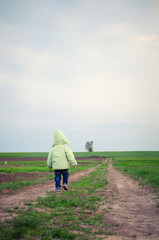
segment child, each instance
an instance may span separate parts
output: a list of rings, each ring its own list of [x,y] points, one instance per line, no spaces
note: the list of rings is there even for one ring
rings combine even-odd
[[[63,186],[64,190],[68,190],[68,182],[69,172],[68,170],[70,166],[70,162],[72,166],[76,167],[77,163],[72,152],[69,147],[68,147],[63,144],[67,144],[70,145],[70,143],[67,139],[65,135],[59,130],[55,130],[54,135],[54,143],[48,155],[47,161],[47,165],[49,169],[54,169],[55,178],[55,182],[56,190],[59,191],[61,190],[61,173],[63,176]]]

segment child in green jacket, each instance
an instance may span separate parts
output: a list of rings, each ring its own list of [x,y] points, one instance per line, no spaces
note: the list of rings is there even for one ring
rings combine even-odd
[[[48,155],[47,161],[47,165],[49,169],[54,169],[55,177],[55,186],[57,191],[61,190],[61,174],[63,177],[63,186],[64,190],[68,190],[68,182],[69,172],[68,170],[70,166],[70,164],[75,167],[77,166],[77,161],[76,161],[72,152],[70,148],[64,145],[65,144],[71,145],[70,144],[70,142],[68,141],[66,136],[59,130],[55,130],[54,135],[54,143]]]

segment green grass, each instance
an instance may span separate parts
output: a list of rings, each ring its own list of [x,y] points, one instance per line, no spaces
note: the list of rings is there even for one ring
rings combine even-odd
[[[2,183],[0,185],[0,191],[2,191],[4,189],[10,189],[15,190],[21,187],[29,186],[30,185],[34,185],[38,183],[43,183],[43,185],[46,180],[50,180],[54,178],[53,170],[51,170],[52,174],[52,176],[45,177],[41,179],[29,181],[18,181]],[[88,165],[81,165],[76,168],[71,167],[69,170],[70,175],[71,174],[82,171],[89,169],[91,167],[93,167],[97,166],[98,162],[94,162],[96,163],[91,163]],[[20,168],[14,167],[16,168],[8,168],[7,166],[7,172],[10,170],[11,173],[26,172],[26,170],[32,172],[37,172],[38,168],[34,168],[30,167],[28,168],[30,169],[21,167]],[[45,167],[40,169],[45,169],[41,172],[47,171],[51,171]],[[5,173],[6,169],[3,168],[3,169]],[[8,174],[10,173],[6,173]]]
[[[90,177],[85,177],[78,181],[70,184],[72,190],[58,193],[50,192],[46,198],[38,198],[35,204],[30,204],[28,211],[16,208],[13,210],[18,213],[18,216],[2,224],[0,228],[0,239],[4,240],[15,239],[23,239],[27,240],[36,239],[46,240],[57,239],[78,239],[82,240],[101,239],[96,236],[101,234],[107,237],[108,235],[112,234],[109,230],[110,223],[105,218],[104,211],[108,211],[108,209],[102,210],[98,212],[99,207],[103,201],[107,201],[107,196],[103,193],[107,187],[107,181],[105,177],[107,170],[107,164],[103,164],[99,167],[97,167],[99,163],[89,159],[89,165],[80,165],[76,168],[70,168],[70,174],[80,171],[86,170],[93,166],[96,166],[97,170],[88,175]],[[106,156],[111,157],[115,167],[120,170],[138,180],[143,184],[148,184],[156,189],[159,189],[159,151],[145,151],[139,152],[135,151],[133,152],[95,152],[91,153],[87,152],[79,153],[74,153],[76,158],[77,157]],[[13,155],[16,157],[47,157],[48,153],[2,153],[0,157],[13,157]],[[13,167],[12,170],[19,169],[35,169],[44,169],[49,170],[44,166],[45,162],[33,162],[27,161],[26,167]],[[5,188],[16,188],[22,186],[36,184],[36,181],[23,182],[11,183],[11,185],[7,185],[0,184]],[[19,164],[17,160],[17,164],[20,165],[25,165],[23,161]],[[46,179],[40,179],[39,181],[44,183]],[[53,175],[49,178],[52,179]],[[13,165],[13,162],[9,162]],[[31,164],[31,167],[27,166]],[[159,206],[157,203],[157,209]]]
[[[139,160],[135,159],[137,160],[126,160],[119,162],[116,163],[116,161],[114,165],[116,166],[120,166],[125,167],[123,166],[128,167],[154,167],[159,166],[159,160]]]
[[[98,157],[106,156],[112,158],[115,166],[122,171],[127,173],[134,177],[139,179],[142,178],[144,183],[149,184],[152,186],[157,188],[159,184],[158,180],[159,172],[158,168],[159,164],[159,151],[128,151],[108,152],[101,152],[74,152],[75,157],[87,157],[100,156]],[[8,165],[7,170],[8,173],[31,172],[46,172],[50,171],[46,166],[46,161],[8,161]],[[28,153],[0,153],[0,157],[14,157],[43,157],[47,158],[48,154],[47,152],[32,152]],[[86,161],[89,162],[89,165],[80,165],[75,169],[71,168],[69,173],[72,173],[86,169],[87,169],[91,166],[95,166],[98,162],[95,162],[93,158]],[[6,168],[0,167],[0,173],[6,173]],[[24,167],[16,167],[18,165],[27,165]],[[79,164],[83,162],[83,160],[79,160]],[[0,165],[4,165],[4,161],[0,163]],[[15,167],[9,167],[10,165],[15,165]]]
[[[148,152],[147,155],[141,156],[131,156],[129,155],[128,157],[124,156],[123,157],[119,156],[120,157],[115,157],[111,160],[113,161],[115,167],[119,170],[132,176],[134,179],[139,180],[142,185],[143,185],[147,184],[156,189],[159,189],[159,153],[157,156],[156,152]]]
[[[96,156],[103,157],[101,156],[108,157],[143,157],[147,156],[154,157],[156,156],[157,158],[159,155],[159,151],[115,151],[111,152],[107,151],[102,151],[100,152],[74,152],[74,155],[77,157],[85,157]]]
[[[7,166],[13,165],[18,166],[24,165],[26,166],[30,166],[34,167],[32,166],[39,167],[44,167],[46,168],[47,166],[46,161],[7,161]],[[90,164],[96,163],[98,161],[91,159],[87,160],[83,159],[79,159],[81,160],[78,160],[78,164],[82,164],[82,163],[86,162]],[[0,161],[0,166],[5,166],[5,162],[4,161]]]
[[[4,240],[15,239],[23,239],[27,240],[36,239],[46,240],[57,239],[77,239],[81,240],[92,239],[100,239],[97,235],[103,234],[106,236],[113,234],[107,229],[109,224],[104,217],[105,210],[97,211],[102,201],[108,197],[103,196],[103,192],[107,187],[106,173],[107,169],[107,164],[103,164],[88,176],[90,177],[85,177],[79,181],[70,184],[72,191],[63,191],[59,193],[51,192],[44,198],[39,197],[35,203],[30,205],[28,211],[18,209],[14,209],[20,214],[18,216],[2,224],[0,228],[0,239]]]
[[[125,168],[119,168],[121,169],[117,168],[120,170],[132,176],[134,179],[139,180],[142,185],[150,185],[150,186],[159,190],[159,166],[158,168],[152,167],[150,167],[146,169],[142,167],[134,168],[129,168],[123,167]]]
[[[149,156],[150,155],[140,156],[132,156],[130,155],[126,157],[126,156],[113,157],[113,162],[129,161],[152,161],[159,160],[159,152],[158,155],[157,155],[153,156],[155,155]]]
[[[141,157],[148,156],[152,157],[159,156],[159,151],[112,151],[114,152],[108,151],[101,151],[97,152],[74,152],[75,157],[87,157],[96,156],[103,157],[101,156],[108,157]],[[9,157],[40,157],[47,158],[48,154],[48,152],[1,152],[0,154],[0,158]]]
[[[54,175],[46,177],[40,179],[28,181],[18,181],[2,183],[0,185],[0,191],[5,190],[3,189],[8,189],[15,190],[19,188],[28,186],[37,184],[41,183],[42,184],[47,180],[53,180],[54,177],[52,176]]]
[[[48,154],[48,152],[1,152],[0,154],[0,158],[8,158],[13,157],[17,158],[18,156],[18,158],[23,157],[29,157],[27,158],[31,157],[34,157],[39,158],[37,157],[43,158],[47,158]]]
[[[159,156],[159,151],[128,151],[112,152],[108,152],[74,152],[75,157],[89,157],[98,156],[100,157],[105,156],[113,158],[114,165],[122,171],[126,172],[134,177],[135,176],[138,178],[143,178],[144,182],[153,186],[159,186],[158,180],[159,172],[158,174]],[[8,173],[31,172],[45,172],[50,171],[46,166],[46,161],[21,161],[9,162],[8,160],[8,164],[7,171]],[[29,152],[27,153],[0,153],[0,157],[37,157],[43,157],[47,158],[48,152]],[[79,165],[77,170],[71,169],[70,172],[71,173],[85,169],[89,168],[90,165]],[[95,160],[93,164],[93,158],[86,161],[91,164],[91,166],[95,166]],[[0,173],[6,173],[6,168],[0,166]],[[16,165],[27,165],[24,167],[16,167]],[[4,166],[4,161],[0,163],[0,164]],[[8,167],[11,165],[15,165],[15,167]],[[81,159],[79,162],[80,163],[84,162]]]
[[[32,167],[7,167],[7,173],[16,173],[31,172],[47,172],[51,171],[45,166],[46,167],[38,167],[34,166],[36,167],[32,166],[34,167],[30,166]],[[0,173],[4,173],[6,172],[6,168],[2,167],[0,167]]]
[[[7,166],[7,171],[8,175],[10,173],[15,173],[32,172],[50,172],[50,169],[47,168],[46,163],[39,166],[38,163],[36,167],[36,165],[23,167],[11,167]],[[94,161],[95,162],[91,162],[90,161],[89,166],[85,165],[79,165],[76,170],[71,169],[71,172],[76,171],[81,171],[81,169],[86,169],[90,167],[91,164],[92,167],[97,165],[99,163]],[[0,167],[0,173],[6,173],[6,167]],[[51,171],[53,171],[52,169]]]
[[[7,161],[7,166],[12,165],[18,166],[22,165],[26,165],[27,167],[27,165],[32,166],[42,167],[46,167],[46,161]],[[4,161],[0,161],[0,166],[4,166],[5,165]]]

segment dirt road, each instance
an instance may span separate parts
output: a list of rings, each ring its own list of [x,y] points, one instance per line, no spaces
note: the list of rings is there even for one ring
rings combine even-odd
[[[150,192],[151,191],[138,185],[138,183],[122,173],[114,169],[114,168],[110,162],[108,171],[106,177],[109,183],[106,195],[109,196],[108,200],[102,204],[102,207],[110,210],[106,213],[105,217],[109,219],[110,223],[117,223],[112,228],[113,232],[116,232],[117,235],[106,238],[106,240],[128,240],[133,239],[140,240],[159,240],[159,208],[156,207],[159,201],[156,197],[156,195]],[[39,184],[32,186],[26,187],[22,189],[17,191],[16,194],[10,195],[5,195],[1,197],[0,202],[0,218],[2,221],[7,218],[13,217],[15,214],[6,212],[5,209],[13,209],[16,207],[24,207],[27,202],[35,201],[38,196],[46,196],[49,191],[55,190],[53,181],[48,179],[47,184],[43,185]],[[89,168],[91,169],[82,172],[76,173],[71,175],[69,179],[70,182],[79,180],[81,177],[86,176],[91,172],[95,170],[95,168]]]
[[[135,181],[130,178],[119,171],[115,170],[111,163],[108,171],[107,177],[109,184],[109,190],[112,189],[113,196],[108,205],[109,208],[111,208],[108,215],[109,219],[114,221],[120,225],[114,229],[117,233],[118,237],[111,237],[108,239],[118,239],[122,240],[128,239],[159,240],[159,208],[156,207],[159,201],[156,197],[156,195],[152,193],[147,189],[142,187]]]
[[[20,189],[13,194],[11,195],[4,194],[3,196],[0,196],[0,217],[1,221],[5,221],[4,220],[15,216],[12,212],[12,215],[10,212],[11,209],[24,207],[26,203],[37,200],[35,199],[40,196],[43,197],[47,196],[47,193],[51,191],[55,191],[55,186],[53,182],[53,180],[47,180],[44,185],[40,184],[38,184],[31,186],[25,187],[21,189]],[[69,180],[71,182],[79,180],[81,177],[86,176],[91,172],[95,170],[95,168],[93,167],[88,170],[83,171],[75,173],[70,175]],[[9,211],[6,211],[6,209],[9,210]]]

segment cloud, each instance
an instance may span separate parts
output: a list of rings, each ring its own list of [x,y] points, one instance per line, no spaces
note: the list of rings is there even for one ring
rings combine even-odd
[[[143,109],[148,109],[155,106],[158,98],[157,92],[149,101],[146,96],[152,87],[149,87],[149,80],[143,79],[139,79],[139,76],[130,76],[130,71],[127,73],[126,67],[135,67],[130,55],[130,62],[117,59],[121,56],[120,54],[109,50],[115,46],[110,45],[103,50],[105,54],[107,51],[108,56],[104,56],[102,46],[98,46],[99,39],[102,39],[102,34],[101,36],[97,34],[99,38],[93,39],[91,35],[86,38],[86,41],[77,47],[74,46],[77,55],[75,55],[73,60],[71,56],[67,59],[68,55],[65,53],[58,55],[56,51],[51,51],[47,48],[37,51],[30,48],[24,48],[16,46],[10,46],[10,52],[16,60],[16,63],[24,70],[16,80],[16,90],[18,98],[22,100],[29,108],[36,109],[40,109],[44,111],[48,111],[52,108],[55,113],[60,109],[65,112],[65,107],[64,102],[66,102],[68,107],[78,117],[79,121],[83,121],[83,113],[84,113],[88,122],[92,119],[100,122],[98,116],[102,117],[105,121],[136,121],[141,117],[139,113]],[[120,34],[118,30],[116,34]],[[76,65],[78,61],[80,65]],[[142,78],[146,76],[143,74]],[[124,27],[118,27],[124,29]]]
[[[121,126],[127,137],[126,130],[131,134],[133,127],[142,124],[149,124],[156,127],[159,120],[158,91],[159,87],[158,76],[158,46],[159,39],[157,29],[158,18],[155,0],[144,4],[128,1],[95,1],[68,2],[63,3],[56,1],[32,1],[22,2],[16,1],[10,5],[11,12],[4,1],[2,7],[3,13],[0,18],[1,37],[0,42],[0,72],[1,102],[2,125],[3,130],[8,129],[14,134],[13,128],[24,135],[30,129],[34,134],[45,129],[47,133],[52,129],[61,127],[68,133],[78,132],[78,128],[86,136],[95,136],[99,139],[96,128],[107,135],[108,130],[110,138],[112,130],[115,137],[114,125],[119,139]],[[129,125],[128,129],[121,124]]]
[[[159,44],[159,35],[155,34],[144,34],[146,35],[142,34],[135,34],[131,36],[131,39],[138,44]]]

